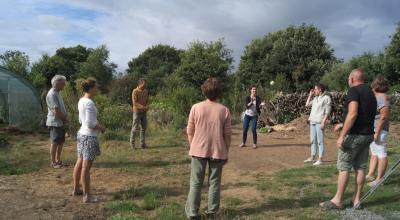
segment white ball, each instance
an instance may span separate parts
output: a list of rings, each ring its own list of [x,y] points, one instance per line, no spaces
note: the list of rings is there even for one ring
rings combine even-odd
[[[275,82],[274,81],[270,81],[270,84],[271,86],[275,84]]]

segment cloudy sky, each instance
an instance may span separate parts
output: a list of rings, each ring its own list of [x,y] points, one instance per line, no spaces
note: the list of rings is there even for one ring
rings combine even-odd
[[[0,53],[10,49],[16,49],[26,52],[34,63],[44,53],[54,54],[56,48],[81,44],[91,47],[95,47],[101,44],[106,44],[110,51],[110,59],[119,65],[118,71],[126,69],[128,61],[150,46],[159,43],[172,45],[178,48],[185,48],[192,40],[210,41],[224,38],[227,44],[234,52],[235,61],[239,60],[245,46],[253,39],[288,26],[304,23],[310,23],[315,25],[323,31],[329,43],[335,51],[337,57],[347,59],[355,55],[370,51],[374,52],[381,51],[389,41],[389,36],[394,32],[396,23],[400,21],[400,1],[394,0],[334,0],[205,0],[199,1],[189,0],[55,0],[0,0]]]

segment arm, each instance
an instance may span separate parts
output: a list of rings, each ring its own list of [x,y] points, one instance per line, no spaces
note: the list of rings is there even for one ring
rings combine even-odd
[[[81,123],[92,129],[97,130],[104,132],[105,128],[100,124],[98,123],[96,115],[96,111],[95,107],[93,103],[88,103],[85,107],[85,117],[83,122]]]
[[[324,117],[321,123],[321,129],[324,129],[326,125],[326,124],[331,112],[331,98],[328,96],[326,96],[326,102],[324,106]]]
[[[379,110],[380,114],[380,121],[379,119],[376,129],[375,127],[375,131],[374,140],[378,140],[382,130],[384,126],[385,121],[388,120],[388,119],[390,115],[390,108],[387,106],[385,106]]]
[[[245,100],[245,106],[247,110],[252,104],[252,102],[251,97],[246,97]]]
[[[138,96],[137,91],[134,90],[132,93],[132,105],[136,107],[139,110],[146,110],[147,108],[146,106],[142,105],[139,103],[138,102]]]
[[[64,122],[68,121],[67,120],[67,114],[63,113],[57,106],[56,108],[55,106],[54,111],[56,118],[58,118],[62,120]]]
[[[313,89],[311,89],[309,93],[309,95],[306,102],[306,107],[308,107],[312,105],[312,99],[313,93]]]
[[[351,101],[348,106],[348,113],[344,122],[342,130],[338,138],[337,143],[337,147],[341,149],[343,149],[343,144],[344,138],[348,133],[352,127],[353,126],[358,114],[358,107],[359,103],[356,101]]]
[[[187,130],[187,134],[189,143],[190,146],[191,144],[192,143],[195,131],[195,111],[193,106],[192,108],[189,115]]]
[[[226,146],[227,150],[229,151],[231,143],[232,126],[231,125],[231,115],[228,109],[226,119],[224,126],[224,132],[223,130],[224,139]]]
[[[55,117],[65,122],[67,121],[67,114],[63,113],[60,109],[60,107],[57,99],[55,95],[54,94],[49,96],[48,96],[47,100],[47,104],[49,108],[55,115]]]

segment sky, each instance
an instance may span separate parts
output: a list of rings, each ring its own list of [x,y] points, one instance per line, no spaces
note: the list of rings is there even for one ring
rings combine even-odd
[[[200,1],[190,0],[0,0],[0,53],[9,50],[20,50],[30,55],[31,63],[37,61],[43,53],[54,54],[57,48],[72,46],[79,44],[89,47],[96,47],[104,43],[110,51],[110,60],[118,65],[118,71],[123,72],[127,67],[128,61],[137,56],[147,48],[156,44],[168,44],[183,50],[193,41],[214,41],[224,37],[227,47],[233,50],[233,56],[237,65],[245,48],[253,39],[262,37],[268,33],[283,29],[290,25],[298,25],[303,23],[312,24],[319,28],[325,36],[327,42],[334,50],[336,56],[345,60],[365,52],[380,52],[390,41],[390,35],[394,32],[396,24],[400,21],[400,1],[394,0],[272,0],[204,0]]]

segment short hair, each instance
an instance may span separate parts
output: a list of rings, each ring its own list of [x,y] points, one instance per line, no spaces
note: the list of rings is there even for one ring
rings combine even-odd
[[[250,92],[252,89],[252,88],[256,88],[257,90],[257,85],[251,85],[249,88]]]
[[[91,89],[97,85],[97,80],[94,78],[90,78],[83,80],[81,83],[81,87],[84,93],[85,92],[89,92],[90,90]]]
[[[143,83],[146,83],[147,82],[145,78],[140,78],[138,82],[138,86],[139,85]]]
[[[322,91],[320,92],[325,92],[326,90],[326,86],[325,85],[321,83],[317,83],[316,85],[315,83],[315,87],[317,87]]]
[[[219,98],[222,92],[222,86],[218,79],[213,77],[209,77],[202,85],[201,88],[203,95],[207,97],[209,100],[214,101],[218,98]]]
[[[381,75],[378,75],[372,83],[371,86],[374,91],[380,93],[385,93],[389,91],[389,83],[387,79]]]
[[[351,76],[355,79],[359,81],[364,82],[365,80],[365,75],[363,69],[359,68],[355,68],[357,69],[353,69],[351,72]]]
[[[62,75],[55,75],[51,80],[51,84],[53,88],[57,85],[57,83],[62,81],[66,81],[66,77]]]

